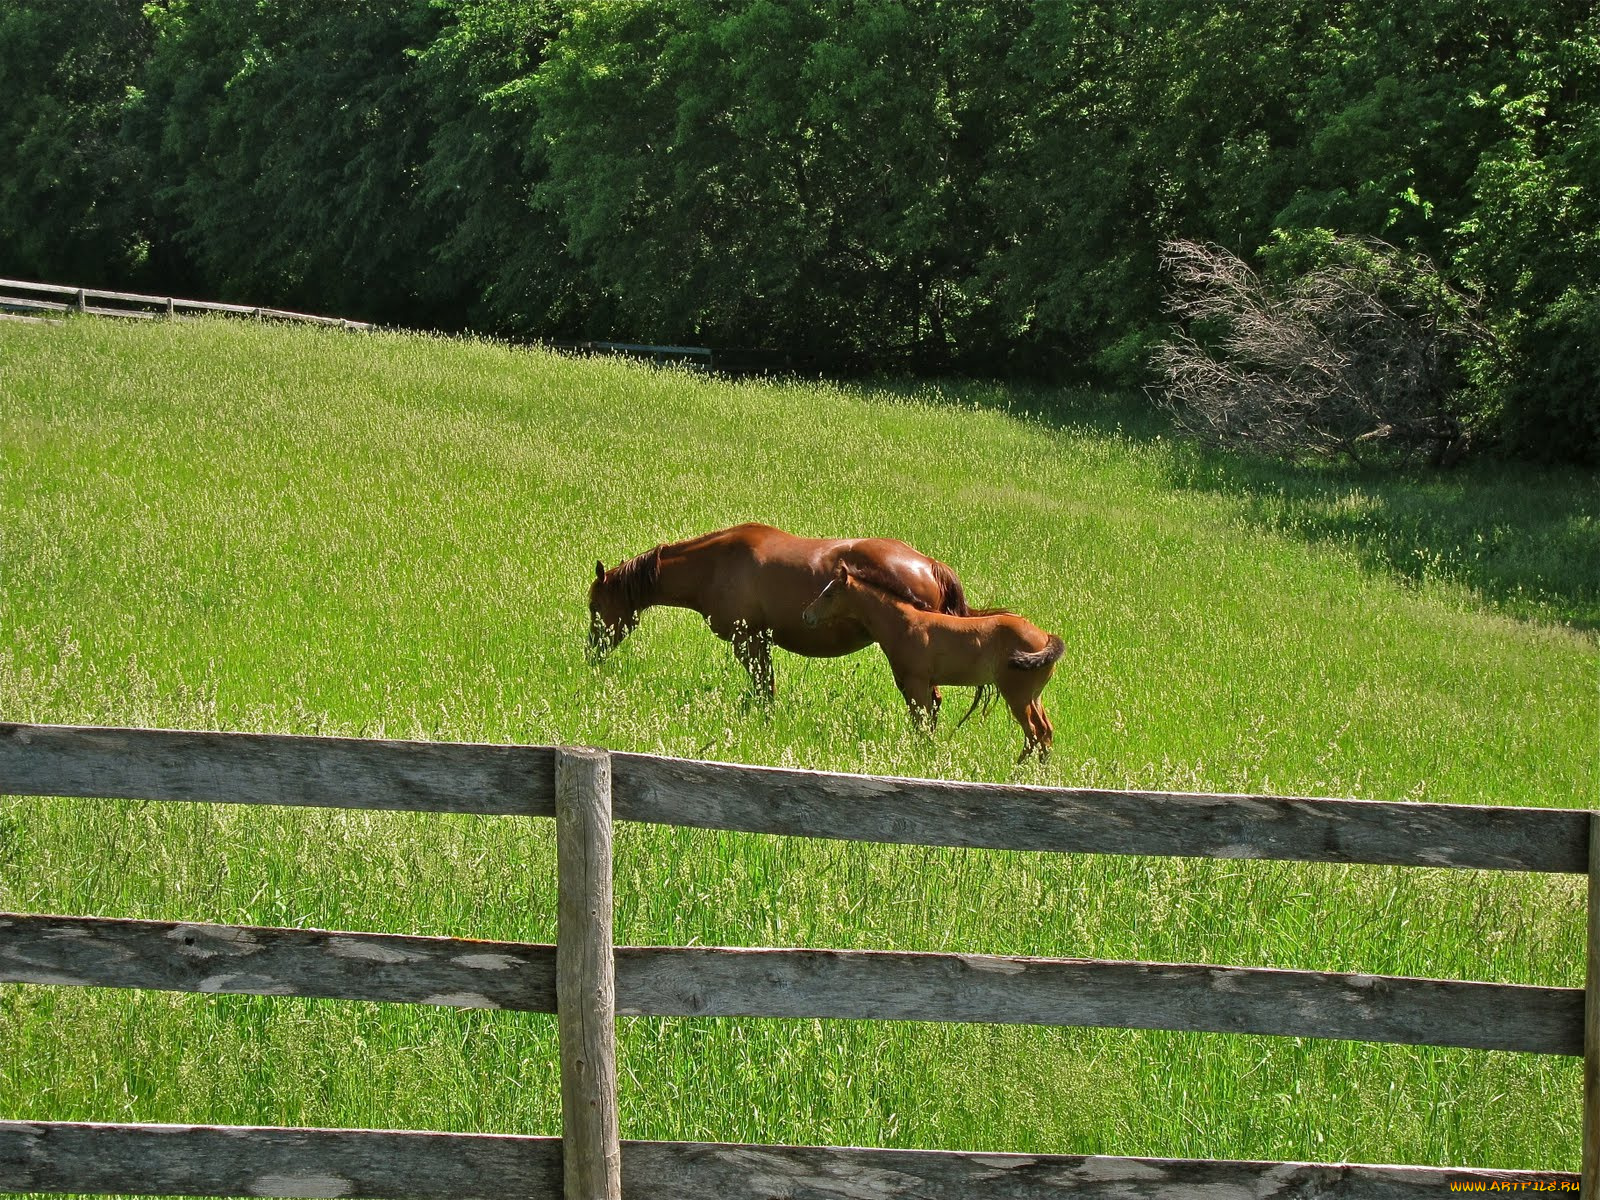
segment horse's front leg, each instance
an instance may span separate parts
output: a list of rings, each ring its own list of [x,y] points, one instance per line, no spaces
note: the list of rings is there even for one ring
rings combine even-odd
[[[753,689],[760,699],[770,701],[775,698],[775,679],[771,657],[772,633],[766,629],[752,629],[740,621],[735,628],[730,639],[736,656],[750,675]]]

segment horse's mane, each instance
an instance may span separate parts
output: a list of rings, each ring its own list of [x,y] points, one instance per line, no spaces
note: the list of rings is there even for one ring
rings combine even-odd
[[[636,610],[652,597],[659,581],[660,558],[662,547],[658,545],[651,550],[643,553],[618,565],[607,577],[607,586],[616,589],[629,608]]]
[[[665,543],[656,547],[654,552],[658,553],[664,550],[671,550],[675,555],[703,549],[715,543],[730,540],[730,536],[743,527],[734,527],[730,529],[713,530],[671,543]]]

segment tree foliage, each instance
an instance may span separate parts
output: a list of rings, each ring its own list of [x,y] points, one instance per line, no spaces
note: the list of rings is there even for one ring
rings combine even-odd
[[[122,134],[129,109],[138,102],[137,86],[154,38],[138,0],[61,0],[55,3],[9,4],[0,8],[0,88],[8,99],[0,108],[0,269],[29,277],[59,274],[81,284],[137,279],[150,254],[152,216],[137,148]]]
[[[517,335],[581,335],[791,347],[830,364],[1149,382],[1149,355],[1166,333],[1160,246],[1177,240],[1220,245],[1272,274],[1294,237],[1377,238],[1436,264],[1443,282],[1480,300],[1501,356],[1468,371],[1479,430],[1526,454],[1600,455],[1600,18],[1587,0],[1373,0],[1360,4],[952,0],[291,0],[13,1],[0,16],[0,78],[12,99],[0,119],[0,270],[90,283],[186,283],[222,296],[310,306],[420,325],[467,325]]]

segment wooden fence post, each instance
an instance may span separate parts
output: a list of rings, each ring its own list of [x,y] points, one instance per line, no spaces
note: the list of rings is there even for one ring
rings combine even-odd
[[[558,876],[557,1003],[562,1085],[564,1200],[621,1200],[621,1167],[615,1057],[615,967],[613,917],[611,760],[606,751],[562,748],[556,753],[555,788]]]
[[[1600,812],[1590,813],[1589,868],[1587,896],[1582,1145],[1580,1195],[1591,1200],[1600,1195]]]

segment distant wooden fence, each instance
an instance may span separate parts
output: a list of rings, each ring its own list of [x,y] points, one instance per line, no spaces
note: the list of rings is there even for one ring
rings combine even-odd
[[[563,1138],[380,1131],[0,1121],[0,1191],[286,1196],[612,1198],[1042,1200],[1052,1197],[1435,1197],[1453,1190],[1576,1191],[1580,1175],[1528,1171],[626,1141],[617,1135],[614,1015],[756,1016],[1076,1025],[1321,1037],[1585,1056],[1583,1190],[1595,1179],[1600,1027],[1596,1014],[1600,844],[1589,811],[1045,788],[902,780],[715,764],[605,751],[309,737],[0,724],[0,794],[245,803],[556,818],[559,904],[558,945],[80,917],[0,914],[0,982],[319,997],[558,1013]],[[934,953],[612,946],[610,841],[613,818],[693,827],[892,843],[1090,853],[1199,856],[1588,874],[1588,987],[1575,989],[1254,968]]]
[[[144,319],[205,315],[225,315],[317,324],[350,330],[367,331],[375,327],[369,323],[301,313],[266,307],[236,305],[6,279],[0,279],[0,313],[36,318],[73,313]]]

